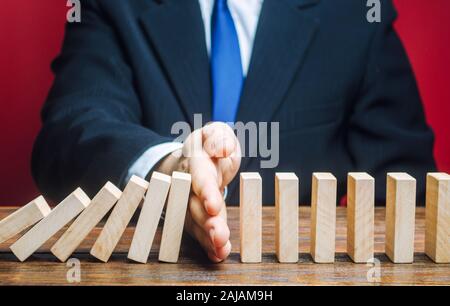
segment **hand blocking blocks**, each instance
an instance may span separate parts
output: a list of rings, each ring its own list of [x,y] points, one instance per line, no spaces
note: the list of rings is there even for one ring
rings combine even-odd
[[[104,262],[108,261],[139,205],[143,203],[128,254],[128,259],[142,263],[147,262],[159,221],[166,203],[166,210],[159,256],[159,261],[175,263],[178,259],[190,192],[191,180],[190,174],[174,172],[171,177],[154,171],[149,183],[135,175],[130,179],[123,192],[108,181],[92,200],[80,189],[76,189],[51,211],[43,197],[38,197],[0,222],[0,244],[18,235],[23,234],[10,248],[20,261],[24,261],[52,237],[74,220],[51,248],[51,252],[61,261],[66,261],[99,222],[111,211],[110,215],[91,250],[93,256]],[[412,263],[414,258],[415,200],[416,180],[405,173],[387,173],[386,225],[386,254],[395,263]],[[366,173],[349,173],[347,185],[348,202],[347,211],[347,248],[350,258],[356,263],[366,263],[374,257],[374,201],[375,189],[374,178]],[[335,255],[335,246],[337,179],[330,173],[314,173],[312,179],[311,228],[311,255],[315,263],[333,263]],[[443,173],[429,173],[427,179],[425,252],[435,263],[450,263],[450,175]],[[275,253],[280,263],[294,263],[298,262],[299,181],[295,173],[275,173]],[[262,201],[262,179],[258,173],[240,173],[240,214],[241,262],[246,263],[262,262],[262,224],[263,220]]]

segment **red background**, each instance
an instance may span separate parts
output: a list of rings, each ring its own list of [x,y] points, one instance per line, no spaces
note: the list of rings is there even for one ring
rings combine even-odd
[[[38,194],[30,173],[30,160],[33,141],[40,127],[39,112],[52,81],[49,65],[51,61],[58,53],[62,40],[67,9],[66,1],[44,0],[2,0],[0,6],[0,36],[2,44],[0,51],[0,99],[2,107],[0,117],[0,205],[20,205],[26,203]],[[435,155],[441,171],[450,172],[450,126],[447,122],[450,117],[450,79],[448,75],[450,71],[450,0],[394,0],[399,13],[399,17],[396,27],[405,45],[415,72],[425,106],[428,121],[435,130],[436,138]]]

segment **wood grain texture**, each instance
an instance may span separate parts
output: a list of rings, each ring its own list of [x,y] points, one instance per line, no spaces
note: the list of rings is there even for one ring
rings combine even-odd
[[[171,184],[168,198],[161,243],[159,251],[159,260],[164,262],[175,263],[178,261],[186,214],[191,184],[191,178],[190,174],[178,172],[173,172],[171,180]]]
[[[443,173],[431,173],[427,175],[426,206],[426,222],[425,245],[425,252],[435,263],[450,263],[450,175]]]
[[[130,180],[127,184],[120,198],[111,213],[103,229],[97,239],[90,252],[91,255],[104,262],[107,262],[114,250],[122,235],[139,205],[148,187],[148,182],[136,176],[132,176]]]
[[[36,223],[45,217],[50,213],[51,209],[43,197],[41,195],[35,199],[24,206],[20,208],[0,221],[0,243],[1,243],[15,236]]]
[[[372,259],[374,255],[374,233],[375,193],[375,182],[373,177],[366,173],[349,173],[348,177],[347,206],[347,220],[348,224],[347,233],[347,247],[350,258],[357,263],[367,263],[369,259]]]
[[[24,261],[49,239],[85,209],[90,203],[89,197],[79,188],[78,188],[60,203],[43,219],[33,227],[24,235],[11,246],[11,250],[20,261]]]
[[[262,179],[259,173],[249,172],[240,174],[240,238],[241,260],[244,263],[259,263],[262,259]]]
[[[154,238],[161,216],[164,207],[171,182],[171,177],[157,172],[153,172],[141,211],[139,217],[128,255],[128,258],[134,261],[142,263],[146,263],[149,255]]]
[[[299,257],[298,252],[298,233],[299,191],[299,178],[293,173],[276,173],[275,178],[275,212],[276,216],[275,237],[276,255],[279,262],[288,263],[293,263],[297,262]]]
[[[388,173],[387,177],[386,214],[386,255],[395,263],[412,263],[414,258],[414,237],[416,193],[416,179],[405,173]]]
[[[90,205],[79,215],[59,240],[55,243],[51,249],[51,252],[62,262],[66,261],[91,231],[111,209],[121,196],[122,192],[115,186],[108,181],[92,200]]]
[[[330,263],[334,262],[335,256],[335,239],[337,192],[337,179],[330,173],[314,173],[312,181],[311,223],[311,255],[316,263]]]
[[[314,264],[309,254],[310,244],[310,207],[299,207],[299,241],[300,259],[298,264],[290,264],[278,263],[274,254],[275,244],[275,207],[263,207],[262,263],[249,265],[240,263],[239,250],[239,207],[228,207],[228,218],[233,248],[230,258],[220,264],[211,264],[201,250],[198,244],[187,237],[182,242],[179,263],[170,265],[159,263],[157,252],[151,251],[147,265],[140,265],[127,261],[126,257],[134,231],[134,226],[132,222],[124,233],[108,263],[99,264],[88,252],[101,230],[102,222],[87,237],[72,256],[81,260],[81,285],[244,285],[450,285],[450,264],[435,264],[424,254],[425,208],[417,207],[415,234],[415,254],[414,263],[409,265],[394,264],[384,255],[385,247],[385,208],[375,207],[375,258],[380,260],[381,278],[379,282],[368,282],[366,275],[369,267],[362,264],[354,264],[346,254],[347,237],[346,208],[337,207],[336,240],[336,262],[332,264]],[[19,263],[7,248],[15,237],[0,244],[0,285],[77,285],[66,281],[66,275],[69,268],[49,253],[49,249],[64,231],[64,228],[48,241],[24,263]],[[16,211],[16,207],[0,207],[0,219]],[[161,237],[161,227],[159,227],[154,240],[154,249],[159,249]]]

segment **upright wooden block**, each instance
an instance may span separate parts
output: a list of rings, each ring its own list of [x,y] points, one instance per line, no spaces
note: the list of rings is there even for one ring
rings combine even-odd
[[[74,218],[90,204],[90,198],[79,188],[78,188],[53,209],[49,214],[32,228],[11,246],[11,250],[20,261],[24,261],[41,246]]]
[[[132,217],[139,205],[148,187],[148,182],[143,179],[133,175],[127,184],[120,198],[111,213],[95,243],[91,249],[90,254],[103,262],[107,262],[115,248]]]
[[[279,262],[288,263],[294,263],[298,261],[298,230],[299,226],[298,222],[299,212],[299,181],[297,176],[293,173],[276,173],[275,178],[275,207],[276,219],[275,236],[276,254]]]
[[[348,173],[347,196],[348,196],[347,207],[347,250],[348,254],[353,261],[357,263],[366,263],[374,257],[374,224],[375,182],[373,177],[366,173]]]
[[[67,260],[70,256],[87,236],[91,231],[111,209],[121,196],[121,191],[109,181],[97,194],[92,200],[90,205],[78,216],[68,229],[52,247],[51,251],[57,258],[63,262]]]
[[[337,196],[337,180],[331,173],[314,173],[312,181],[312,192],[311,215],[311,253],[313,260],[317,263],[332,263],[335,259],[335,239]]]
[[[153,241],[168,193],[171,182],[171,177],[157,172],[153,172],[142,209],[139,217],[130,248],[128,254],[128,258],[137,262],[146,263],[150,252]]]
[[[159,255],[159,261],[175,263],[178,260],[186,214],[191,184],[191,178],[190,174],[178,172],[173,172],[171,181],[171,185],[168,198],[160,248]]]
[[[412,263],[414,258],[414,241],[415,219],[416,182],[414,178],[405,173],[388,173],[387,178],[386,213],[386,234],[385,245],[386,255],[395,263]]]
[[[45,217],[50,213],[51,209],[43,197],[39,195],[39,197],[30,202],[7,217],[0,221],[0,244],[20,233],[29,227],[35,224],[39,221]]]
[[[435,263],[450,263],[450,175],[445,173],[430,173],[427,177],[426,206],[426,221],[425,244],[425,252]]]
[[[240,173],[240,243],[241,261],[245,263],[258,263],[262,261],[262,180],[259,173],[248,173]]]

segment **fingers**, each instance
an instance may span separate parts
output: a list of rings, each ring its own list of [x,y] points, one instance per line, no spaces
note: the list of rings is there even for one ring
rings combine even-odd
[[[229,184],[233,179],[236,175],[239,169],[241,161],[241,150],[239,144],[236,149],[229,157],[220,159],[217,160],[217,169],[220,174],[221,178],[221,188],[223,188]]]
[[[183,150],[183,154],[189,154],[185,160],[188,164],[184,170],[190,172],[192,176],[192,191],[199,197],[209,215],[217,216],[224,201],[221,190],[233,179],[239,169],[241,156],[240,146],[235,135],[230,127],[223,123],[215,122],[193,132],[186,141]],[[199,147],[198,144],[203,142],[203,145]]]
[[[212,242],[213,238],[202,228],[193,222],[186,222],[187,230],[192,237],[197,240],[208,255],[209,258],[214,262],[218,262],[222,261],[227,258],[231,251],[231,244],[228,240],[223,246],[217,247]]]
[[[203,139],[203,149],[207,152],[210,157],[215,158],[224,158],[229,156],[236,150],[237,144],[237,139],[232,129],[227,124],[219,122],[214,122],[214,123],[207,125],[202,129]]]
[[[230,241],[227,241],[226,245],[218,249],[216,249],[216,257],[222,260],[226,259],[230,254],[231,252],[232,246]]]
[[[213,262],[219,262],[227,258],[231,251],[230,234],[229,228],[226,222],[226,210],[224,206],[219,215],[211,217],[207,213],[199,198],[195,195],[191,195],[187,217],[190,219],[186,221],[186,226],[189,233],[197,240]]]
[[[210,216],[206,213],[205,209],[198,196],[194,195],[191,195],[188,209],[191,216],[193,220],[196,224],[200,226],[204,225]]]
[[[203,230],[205,234],[209,235],[211,242],[216,248],[220,248],[226,245],[230,238],[230,231],[228,226],[226,222],[226,211],[224,206],[221,210],[221,213],[217,216],[211,217],[205,210],[204,206],[198,197],[192,194],[189,207],[189,212],[193,222]]]
[[[204,205],[206,211],[213,216],[218,215],[223,204],[223,197],[219,188],[220,184],[216,167],[210,158],[192,157],[190,163],[190,172],[192,176],[192,190],[199,198]]]

